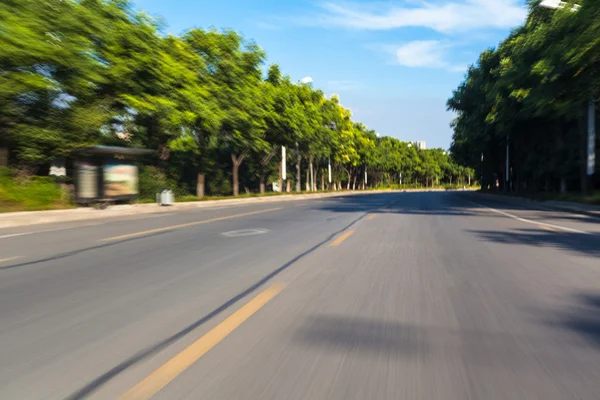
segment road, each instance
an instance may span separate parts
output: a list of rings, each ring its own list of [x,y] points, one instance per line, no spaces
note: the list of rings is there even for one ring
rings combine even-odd
[[[340,399],[595,399],[600,391],[600,220],[566,213],[531,209],[529,205],[507,204],[468,192],[378,194],[188,210],[163,214],[18,228],[0,231],[0,398],[7,399]]]

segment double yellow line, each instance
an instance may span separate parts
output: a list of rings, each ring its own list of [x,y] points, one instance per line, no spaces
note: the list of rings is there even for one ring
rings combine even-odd
[[[180,374],[194,363],[224,339],[283,290],[284,284],[274,284],[251,300],[241,308],[203,336],[157,369],[136,385],[119,397],[119,400],[145,400],[151,398]]]

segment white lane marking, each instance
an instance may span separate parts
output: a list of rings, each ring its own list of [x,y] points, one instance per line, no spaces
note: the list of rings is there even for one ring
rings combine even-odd
[[[588,232],[579,230],[562,226],[552,224],[543,222],[535,221],[519,217],[515,215],[499,210],[495,209],[473,201],[464,199],[463,200],[484,208],[491,211],[505,216],[516,220],[522,222],[537,225],[542,225],[564,231],[575,233],[590,235],[592,233]]]
[[[269,230],[265,229],[245,229],[241,230],[238,230],[226,232],[222,233],[223,236],[230,237],[235,237],[250,236],[264,234],[269,232]]]
[[[14,237],[25,236],[27,235],[38,234],[67,230],[75,229],[85,227],[103,225],[107,223],[92,223],[90,224],[79,225],[77,226],[60,228],[52,229],[37,231],[32,231],[13,234],[11,234],[0,236],[0,239],[4,239]]]
[[[86,227],[105,225],[109,223],[123,221],[142,220],[156,218],[164,217],[174,215],[174,213],[162,213],[158,215],[148,215],[141,218],[124,218],[108,222],[92,223],[74,226],[52,229],[37,231],[31,231],[4,235],[0,237],[0,239],[5,239],[15,237],[25,236],[29,235],[60,231],[75,229]]]

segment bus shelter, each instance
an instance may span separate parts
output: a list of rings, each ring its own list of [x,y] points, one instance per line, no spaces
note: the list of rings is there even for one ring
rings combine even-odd
[[[94,146],[78,150],[75,154],[75,172],[74,176],[75,190],[75,199],[78,204],[102,203],[106,204],[115,202],[136,199],[139,193],[139,171],[135,160],[142,156],[152,154],[154,150],[107,146]]]

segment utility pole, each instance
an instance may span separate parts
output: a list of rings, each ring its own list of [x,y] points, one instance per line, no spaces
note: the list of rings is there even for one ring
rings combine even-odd
[[[286,147],[282,145],[281,153],[282,161],[281,159],[282,167],[282,187],[280,188],[281,192],[285,192],[285,188],[287,176],[287,172],[286,153]]]
[[[311,155],[311,160],[309,165],[310,171],[310,190],[313,191],[315,190],[314,183],[313,165],[312,161],[312,157]]]
[[[595,108],[595,104],[592,100],[588,104],[588,110],[587,114],[588,118],[588,124],[587,122],[588,130],[587,153],[587,188],[593,192],[594,188],[594,183],[592,178],[595,172],[595,150],[596,138],[595,121],[596,117]]]
[[[510,184],[510,176],[509,155],[509,137],[507,134],[506,141],[507,139],[506,146],[506,165],[505,186],[505,191],[511,191],[509,190]]]
[[[296,166],[296,192],[301,192],[301,156],[298,142],[296,142],[297,163]]]
[[[328,177],[329,189],[331,189],[332,177],[332,171],[330,157],[328,160]]]
[[[483,181],[483,166],[484,156],[482,151],[481,156],[481,169],[480,186],[481,190],[485,189],[484,188]]]

